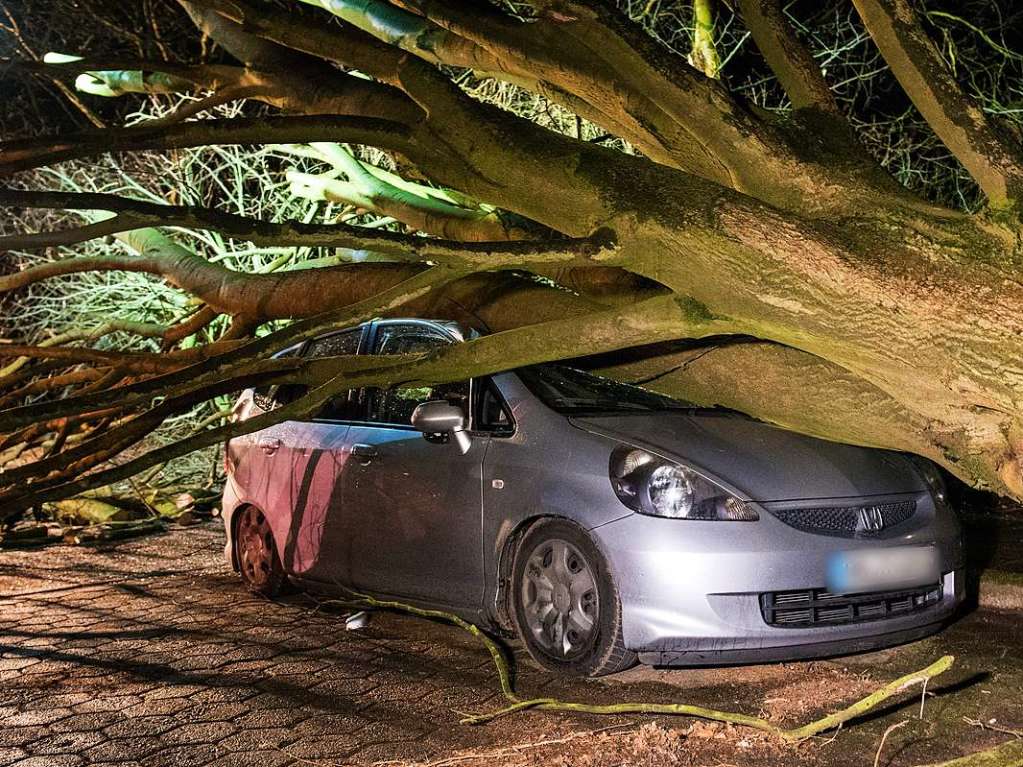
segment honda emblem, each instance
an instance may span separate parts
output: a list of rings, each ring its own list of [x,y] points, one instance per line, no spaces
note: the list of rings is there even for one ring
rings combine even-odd
[[[885,525],[884,515],[880,506],[867,506],[860,509],[859,514],[859,529],[863,531],[872,532],[876,532],[881,531]]]

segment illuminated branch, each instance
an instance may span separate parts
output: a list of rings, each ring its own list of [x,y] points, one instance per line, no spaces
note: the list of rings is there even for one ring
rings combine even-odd
[[[738,0],[743,20],[752,34],[759,50],[776,76],[795,109],[813,107],[832,114],[838,114],[837,102],[812,54],[796,36],[782,9],[781,0]]]
[[[163,150],[214,145],[241,144],[302,143],[321,140],[342,140],[402,151],[409,148],[409,129],[399,122],[374,118],[319,115],[307,116],[227,119],[184,123],[155,129],[144,125],[99,131],[88,131],[48,140],[28,139],[0,143],[0,177],[24,170],[58,162],[112,151]]]
[[[1023,209],[1023,150],[1018,141],[987,115],[959,86],[934,44],[923,29],[909,0],[854,0],[854,4],[871,36],[906,93],[940,139],[963,165],[985,193],[992,208],[1010,210],[1018,217]]]

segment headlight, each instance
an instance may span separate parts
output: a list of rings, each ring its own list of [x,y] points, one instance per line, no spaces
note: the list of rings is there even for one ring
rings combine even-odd
[[[924,481],[934,498],[937,505],[947,505],[947,488],[943,477],[939,468],[931,460],[918,456],[910,456],[918,473]]]
[[[613,488],[623,504],[637,512],[654,516],[680,519],[754,521],[760,519],[757,511],[749,504],[737,498],[687,467],[653,455],[643,450],[622,445],[613,451],[610,462],[610,477]]]

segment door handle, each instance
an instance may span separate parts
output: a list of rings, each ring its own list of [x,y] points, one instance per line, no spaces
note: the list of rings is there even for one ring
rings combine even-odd
[[[369,463],[374,458],[378,456],[378,451],[376,447],[372,445],[363,443],[357,443],[352,445],[351,454],[358,459],[364,464]]]
[[[259,447],[265,455],[272,455],[281,447],[281,440],[275,438],[273,439],[263,439],[258,442]]]

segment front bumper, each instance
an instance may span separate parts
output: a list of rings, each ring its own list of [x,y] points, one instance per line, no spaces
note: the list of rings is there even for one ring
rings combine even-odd
[[[811,534],[790,527],[763,510],[759,522],[712,522],[663,519],[634,514],[595,528],[591,533],[609,561],[621,596],[625,645],[640,654],[642,661],[659,665],[691,665],[783,660],[858,652],[910,641],[938,630],[951,619],[964,595],[960,530],[951,514],[936,512],[928,496],[919,496],[917,517],[881,538],[860,539]],[[822,588],[826,582],[827,561],[835,551],[885,547],[932,545],[939,552],[942,593],[938,602],[918,611],[851,623],[794,627],[768,626],[760,607],[763,593]]]
[[[648,650],[638,652],[639,661],[644,664],[661,667],[673,667],[714,666],[729,664],[767,663],[840,656],[873,651],[922,639],[941,630],[950,621],[947,617],[941,621],[890,632],[860,637],[848,637],[823,641],[802,641],[797,644],[725,649],[673,650]]]

